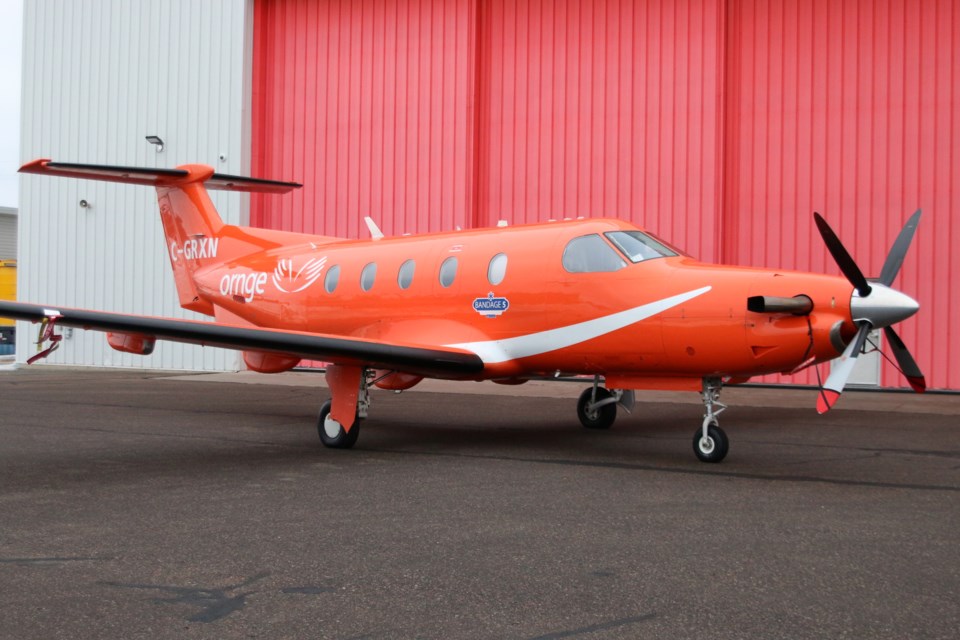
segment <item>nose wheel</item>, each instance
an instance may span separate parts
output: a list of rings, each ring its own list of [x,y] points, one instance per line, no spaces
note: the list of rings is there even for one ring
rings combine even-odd
[[[720,462],[726,456],[729,446],[729,441],[724,431],[718,426],[709,425],[706,429],[706,435],[703,430],[699,430],[694,434],[693,443],[694,452],[697,458],[703,462]]]
[[[729,448],[729,441],[725,433],[719,426],[718,416],[727,406],[719,402],[719,395],[722,388],[722,381],[718,378],[704,378],[702,396],[705,408],[705,412],[701,428],[696,431],[693,438],[693,449],[697,458],[703,462],[714,463],[722,461],[727,455]]]

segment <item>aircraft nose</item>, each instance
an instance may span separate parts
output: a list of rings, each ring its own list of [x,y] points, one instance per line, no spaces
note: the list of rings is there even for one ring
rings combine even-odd
[[[851,301],[851,314],[854,321],[867,321],[875,328],[881,328],[889,326],[913,316],[919,309],[918,302],[906,294],[879,283],[871,283],[871,290],[868,296],[862,297],[855,289]]]

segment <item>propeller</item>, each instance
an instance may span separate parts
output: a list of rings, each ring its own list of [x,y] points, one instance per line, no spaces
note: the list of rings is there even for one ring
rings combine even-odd
[[[886,326],[884,331],[900,369],[915,392],[920,393],[924,392],[926,388],[925,378],[906,346],[892,327]]]
[[[854,287],[855,291],[850,303],[852,319],[857,326],[857,333],[835,363],[818,396],[817,408],[819,413],[825,413],[834,405],[840,396],[871,330],[882,327],[899,367],[915,392],[923,392],[926,387],[925,379],[914,359],[892,325],[910,317],[919,309],[918,303],[908,296],[890,287],[898,274],[919,222],[921,211],[917,210],[907,221],[894,243],[882,267],[880,278],[871,285],[842,243],[826,221],[818,213],[814,213],[815,222],[826,245],[841,271]]]
[[[890,286],[898,274],[903,262],[904,257],[911,243],[921,216],[921,210],[918,209],[907,221],[894,243],[888,255],[882,268],[879,280],[884,286]]]
[[[838,237],[822,216],[814,212],[815,223],[828,249],[844,275],[851,282],[862,297],[866,297],[871,293],[872,289],[856,263],[847,251]]]

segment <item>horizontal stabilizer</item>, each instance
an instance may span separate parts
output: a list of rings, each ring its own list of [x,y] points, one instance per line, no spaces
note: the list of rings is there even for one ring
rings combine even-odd
[[[196,173],[183,168],[148,168],[54,162],[47,159],[37,159],[20,167],[20,172],[63,177],[155,186],[172,186],[197,181]],[[205,179],[201,178],[208,189],[270,193],[285,193],[302,185],[298,183],[277,181],[214,173]],[[194,167],[205,165],[188,165]],[[213,168],[206,167],[208,172]]]
[[[208,189],[281,194],[303,186],[299,183],[279,181],[215,173],[204,183]]]

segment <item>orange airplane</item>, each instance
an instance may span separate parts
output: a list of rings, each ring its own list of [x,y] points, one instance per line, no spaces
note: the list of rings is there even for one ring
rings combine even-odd
[[[883,327],[901,371],[918,393],[926,388],[923,375],[892,326],[917,312],[918,302],[891,288],[914,234],[921,212],[913,214],[896,240],[877,280],[867,280],[824,219],[814,213],[822,237],[846,278],[809,273],[704,264],[626,222],[609,219],[578,220],[387,238],[368,219],[373,239],[356,240],[225,225],[215,210],[206,189],[282,193],[302,185],[214,173],[210,166],[192,164],[170,169],[71,164],[39,159],[22,166],[21,173],[154,185],[181,307],[214,317],[214,322],[168,319],[7,302],[0,303],[0,316],[41,322],[38,360],[59,347],[59,325],[104,331],[113,349],[148,356],[159,339],[242,350],[247,367],[266,374],[290,370],[303,359],[324,360],[332,399],[321,406],[317,427],[324,446],[351,448],[370,407],[370,387],[404,391],[426,377],[516,384],[541,377],[592,376],[592,385],[578,398],[577,413],[583,427],[609,429],[620,405],[629,410],[636,390],[688,390],[701,392],[706,412],[693,437],[693,450],[702,462],[720,462],[728,452],[728,439],[719,426],[721,388],[763,374],[795,371],[839,358],[817,397],[821,414],[835,404],[871,329]]]

